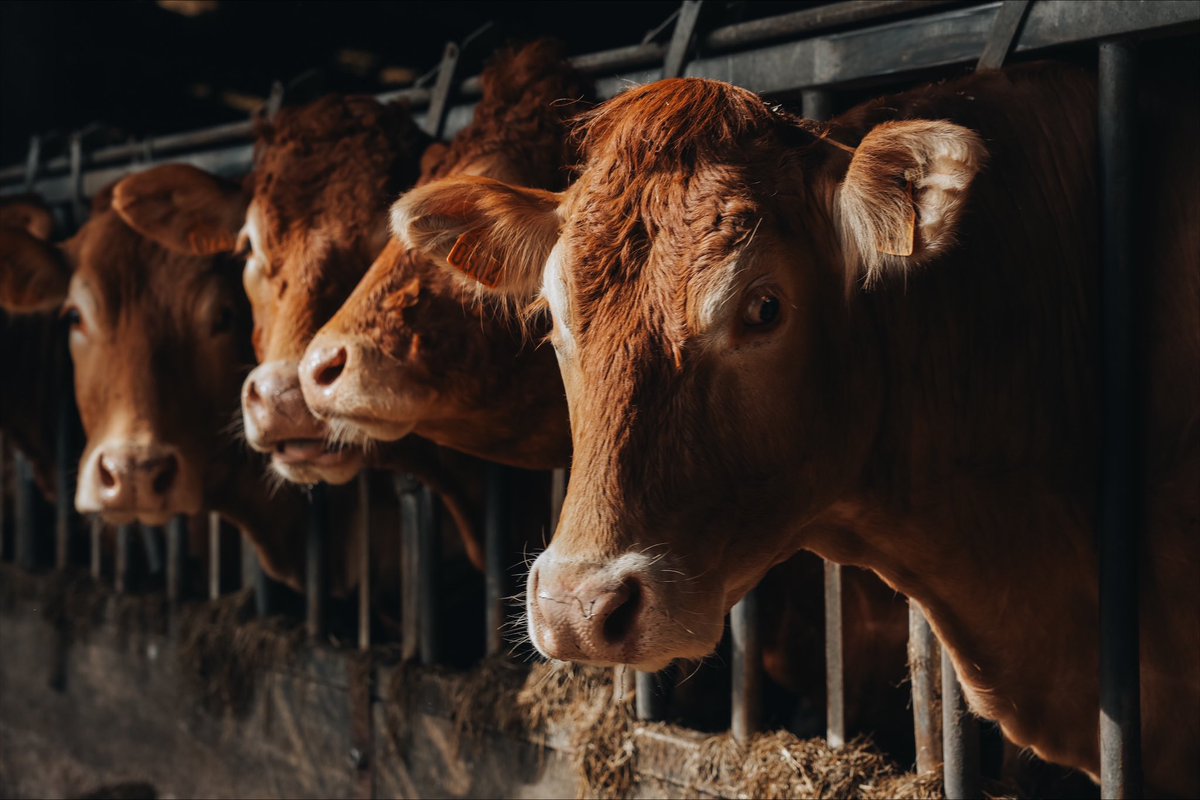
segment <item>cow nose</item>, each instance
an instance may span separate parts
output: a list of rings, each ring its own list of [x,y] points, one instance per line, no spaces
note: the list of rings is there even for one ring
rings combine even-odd
[[[348,360],[348,352],[346,347],[339,345],[326,345],[317,347],[310,347],[301,366],[302,380],[307,380],[317,387],[324,389],[331,388],[345,370]]]
[[[278,443],[293,440],[321,440],[327,435],[322,423],[315,419],[305,402],[301,389],[297,361],[273,361],[259,365],[249,374],[243,387],[242,402],[244,429],[248,443],[256,450],[270,453]]]
[[[535,641],[547,656],[563,660],[579,660],[608,663],[630,663],[637,660],[636,648],[640,635],[640,617],[643,609],[645,592],[642,582],[632,573],[614,575],[602,570],[594,571],[551,564],[535,565],[530,577],[531,623],[535,630]]]
[[[97,494],[102,510],[127,511],[142,508],[158,508],[173,493],[180,470],[178,455],[172,447],[127,447],[115,446],[102,449],[95,461]]]

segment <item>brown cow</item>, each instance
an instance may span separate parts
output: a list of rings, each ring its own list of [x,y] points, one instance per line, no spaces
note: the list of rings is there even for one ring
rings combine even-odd
[[[30,321],[61,316],[68,325],[77,401],[87,440],[79,470],[75,505],[80,512],[100,514],[111,523],[162,524],[174,515],[216,509],[240,525],[253,540],[268,573],[298,589],[304,585],[304,547],[296,532],[303,529],[308,504],[298,490],[273,492],[262,479],[259,458],[248,456],[229,428],[250,358],[249,309],[240,288],[240,264],[225,256],[196,256],[177,253],[134,231],[122,215],[158,207],[151,201],[160,178],[190,168],[171,164],[128,178],[115,186],[113,207],[98,211],[68,242],[56,247],[21,230],[0,230],[0,303],[8,312],[30,315]],[[354,585],[355,540],[332,542],[328,556],[333,591],[343,593]],[[240,188],[210,180],[212,192],[240,192]]]
[[[1045,759],[1098,772],[1098,578],[1094,543],[1098,438],[1096,103],[1094,79],[1074,68],[1031,64],[869,102],[823,127],[781,113],[743,89],[703,80],[666,81],[631,91],[601,108],[585,126],[585,165],[577,182],[561,196],[478,178],[454,178],[413,191],[396,213],[407,241],[509,298],[548,301],[573,424],[574,468],[558,531],[531,571],[527,593],[531,637],[548,656],[656,669],[675,657],[701,657],[718,641],[724,613],[770,567],[801,547],[840,562],[868,567],[924,608],[951,656],[972,707]],[[1200,601],[1192,586],[1200,568],[1200,302],[1197,107],[1176,102],[1195,93],[1158,79],[1144,94],[1154,146],[1144,152],[1156,188],[1142,197],[1150,233],[1139,240],[1153,304],[1148,342],[1147,526],[1141,554],[1142,698],[1146,774],[1151,791],[1196,795],[1200,786]]]
[[[390,242],[343,306],[313,339],[301,364],[300,379],[308,407],[344,440],[393,440],[413,432],[446,446],[484,458],[531,469],[565,466],[570,454],[570,432],[564,395],[550,348],[526,345],[517,322],[466,301],[460,285],[437,267],[394,240]],[[483,94],[471,124],[446,148],[438,148],[426,160],[420,184],[448,175],[482,175],[545,189],[563,188],[576,155],[569,140],[567,119],[580,109],[576,102],[592,93],[553,41],[544,40],[499,56],[482,73]]]

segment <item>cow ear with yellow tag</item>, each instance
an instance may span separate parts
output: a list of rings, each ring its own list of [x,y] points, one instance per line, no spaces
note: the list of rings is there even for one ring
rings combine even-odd
[[[841,241],[851,275],[862,275],[864,284],[870,287],[892,272],[905,273],[951,247],[955,239],[956,229],[967,201],[971,184],[988,157],[981,137],[974,131],[945,121],[907,120],[880,124],[869,132],[855,150],[851,162],[837,194],[837,216]]]
[[[559,215],[560,196],[554,193],[509,185],[492,179],[474,176],[460,176],[432,182],[409,192],[394,204],[391,215],[392,231],[399,240],[438,263],[456,270],[471,281],[481,292],[496,294],[520,302],[532,299],[540,291],[543,268],[558,238],[561,222]]]

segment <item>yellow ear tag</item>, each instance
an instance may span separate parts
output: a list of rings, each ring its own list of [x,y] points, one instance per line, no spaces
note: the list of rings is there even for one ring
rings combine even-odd
[[[490,288],[496,288],[500,275],[500,263],[489,256],[478,247],[482,242],[482,233],[477,229],[463,233],[459,236],[446,258],[448,264],[461,271]]]
[[[909,257],[913,255],[915,248],[915,236],[916,206],[912,181],[908,180],[906,189],[909,197],[909,215],[904,236],[887,247],[878,248],[879,252],[886,255]]]

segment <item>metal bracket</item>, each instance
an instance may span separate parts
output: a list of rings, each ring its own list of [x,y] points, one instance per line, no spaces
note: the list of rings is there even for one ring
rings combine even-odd
[[[83,150],[83,133],[75,130],[69,137],[69,155],[72,222],[76,229],[82,225],[87,215],[87,208],[84,202],[82,180]]]
[[[993,22],[986,45],[976,67],[976,71],[1001,68],[1015,43],[1031,4],[1031,0],[1004,0]]]
[[[684,0],[680,8],[671,39],[664,59],[663,78],[676,78],[681,76],[694,42],[699,18],[704,0]]]

